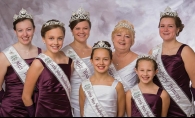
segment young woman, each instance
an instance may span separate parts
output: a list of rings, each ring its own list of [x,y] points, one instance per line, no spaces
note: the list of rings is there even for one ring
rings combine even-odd
[[[27,71],[32,62],[39,53],[41,53],[41,49],[31,44],[35,30],[35,27],[33,19],[31,15],[27,13],[26,9],[22,9],[19,13],[18,15],[14,15],[14,17],[13,28],[16,34],[18,41],[18,42],[7,48],[0,53],[0,64],[1,68],[0,75],[0,100],[1,104],[0,105],[0,117],[27,117],[29,116],[25,106],[24,105],[22,99],[21,100],[22,93]],[[2,87],[2,85],[5,80],[5,93]]]
[[[73,59],[74,65],[74,70],[71,76],[71,100],[71,105],[73,109],[74,116],[76,117],[80,117],[79,98],[79,87],[82,81],[88,79],[91,75],[93,72],[93,67],[90,62],[90,56],[92,49],[87,43],[87,40],[90,34],[91,24],[89,16],[89,13],[84,10],[83,8],[79,8],[75,13],[73,13],[71,17],[69,26],[71,30],[74,40],[73,42],[66,46],[62,49],[66,55]]]
[[[139,79],[139,83],[130,89],[126,94],[126,112],[128,117],[166,117],[169,107],[170,102],[170,98],[167,92],[164,90],[160,88],[155,84],[153,83],[153,79],[157,72],[157,64],[153,58],[152,56],[143,55],[140,55],[136,63],[135,70],[137,74]]]
[[[91,60],[91,62],[94,68],[94,72],[92,76],[88,79],[83,81],[80,87],[79,92],[79,100],[81,116],[90,117],[117,117],[121,117],[124,115],[125,109],[125,95],[123,87],[123,85],[108,74],[108,70],[111,63],[112,57],[112,52],[110,48],[110,44],[106,41],[97,41],[99,42],[95,43],[92,49]]]
[[[23,92],[22,99],[25,105],[25,106],[29,108],[29,114],[31,114],[31,116],[40,117],[72,117],[72,115],[70,103],[70,93],[71,89],[69,81],[70,80],[72,59],[68,58],[62,51],[60,51],[63,45],[65,34],[65,30],[64,25],[62,22],[53,19],[48,21],[44,24],[43,25],[41,30],[41,34],[43,41],[45,44],[47,49],[45,52],[38,55],[37,59],[34,60],[30,68],[29,69],[27,74]],[[34,88],[35,88],[37,92],[34,99],[35,101],[35,105],[34,107],[33,100],[31,99]]]
[[[195,112],[194,105],[194,101],[193,97],[195,97],[195,69],[194,71],[195,63],[195,54],[191,47],[178,41],[176,38],[180,33],[183,30],[184,26],[181,20],[176,12],[171,11],[171,8],[167,7],[164,12],[161,13],[161,16],[159,24],[159,32],[160,36],[163,40],[163,43],[153,48],[149,53],[153,55],[156,59],[157,62],[159,66],[159,72],[157,75],[158,78],[155,78],[154,81],[157,85],[164,88],[169,94],[172,99],[171,98],[170,106],[167,117],[188,117],[194,114]],[[190,86],[190,80],[192,84],[192,86]]]

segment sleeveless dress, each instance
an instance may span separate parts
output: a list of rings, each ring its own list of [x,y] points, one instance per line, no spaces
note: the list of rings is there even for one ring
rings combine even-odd
[[[101,85],[93,85],[94,92],[99,102],[102,106],[103,109],[105,110],[109,117],[117,117],[117,92],[115,88],[117,86],[118,82],[119,81],[115,80],[114,81],[111,86]],[[94,111],[93,110],[91,106],[87,97],[86,96],[84,107],[84,116],[87,117],[98,117]]]
[[[24,104],[22,100],[22,94],[24,85],[21,81],[17,74],[14,70],[12,66],[9,66],[7,69],[7,71],[4,78],[5,82],[5,91],[3,99],[2,97],[2,102],[0,106],[0,117],[28,117],[28,113]],[[31,64],[35,58],[32,58],[28,59],[24,59],[28,65],[32,65]],[[38,50],[38,54],[41,53],[41,49],[39,47]]]
[[[176,54],[177,55],[161,55],[162,60],[164,67],[168,73],[174,80],[187,96],[191,102],[192,99],[192,95],[191,94],[189,84],[190,86],[190,79],[185,69],[184,63],[181,56],[182,49],[186,46],[188,45],[184,44],[182,45],[181,45]],[[167,116],[170,117],[187,117],[185,113],[181,110],[177,104],[171,98],[170,105]],[[154,80],[154,84],[155,82],[158,86],[162,87],[158,79],[155,76]]]
[[[71,97],[70,95],[71,101],[71,105],[74,110],[74,117],[80,117],[80,113],[79,98],[79,88],[82,82],[82,80],[79,75],[77,71],[74,70],[72,74],[70,82],[71,82]],[[82,60],[88,67],[91,72],[92,73],[93,73],[93,69],[94,70],[92,65],[90,61],[90,57],[85,57],[87,58],[81,58]]]
[[[125,92],[126,92],[131,88],[138,83],[137,75],[135,71],[134,70],[136,63],[137,59],[135,59],[135,60],[123,68],[119,70],[118,71],[119,76],[121,77],[122,81],[124,81],[125,85],[123,84]]]
[[[143,93],[143,96],[151,109],[155,117],[161,117],[162,109],[162,98],[160,96],[163,90],[162,88],[159,88],[157,92],[157,94],[153,94]],[[131,110],[131,117],[143,117],[137,107],[133,98],[131,98],[131,106],[132,104],[131,108],[132,112]]]
[[[44,67],[44,68],[38,79],[37,83],[36,84],[36,93],[35,100],[36,106],[35,104],[36,109],[35,113],[35,117],[72,117],[70,102],[66,93],[66,92],[61,84],[55,76],[47,67],[43,61],[39,58],[36,59],[39,59]],[[69,58],[69,60],[68,64],[58,64],[67,76],[68,79],[70,79],[71,71],[71,67],[72,59]]]

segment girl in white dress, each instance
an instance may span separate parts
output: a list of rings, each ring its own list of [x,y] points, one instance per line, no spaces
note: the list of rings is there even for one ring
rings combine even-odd
[[[118,82],[118,81],[108,74],[108,70],[111,63],[112,57],[112,52],[110,48],[110,44],[106,41],[97,41],[99,42],[95,43],[92,49],[91,60],[91,62],[94,68],[94,72],[92,76],[87,80],[83,81],[80,87],[79,92],[79,101],[81,116],[90,117],[119,117],[123,116],[125,111],[125,94],[122,83]]]

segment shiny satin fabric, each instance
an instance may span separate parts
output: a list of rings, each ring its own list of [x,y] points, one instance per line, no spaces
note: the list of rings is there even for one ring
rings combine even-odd
[[[44,67],[44,68],[41,74],[38,79],[37,83],[36,84],[36,93],[34,97],[35,107],[36,111],[35,112],[35,117],[72,117],[70,102],[65,91],[63,87],[55,76],[47,67],[44,62],[40,59],[39,59],[43,65]],[[72,58],[71,60],[69,57],[69,63],[67,64],[58,64],[67,76],[69,80],[70,79]]]
[[[150,94],[144,93],[143,96],[148,104],[148,105],[151,109],[151,110],[153,113],[155,117],[161,117],[162,109],[162,100],[160,96],[162,92],[162,90],[163,89],[159,88],[157,94]],[[131,98],[131,106],[132,104],[131,109],[132,109],[131,113],[131,117],[142,117],[142,116],[136,105],[134,100]]]
[[[15,72],[11,65],[7,68],[7,72],[4,78],[5,80],[5,91],[4,95],[2,99],[2,102],[0,106],[0,117],[27,117],[29,116],[25,106],[22,100],[22,95],[24,84],[23,84],[18,76]],[[32,65],[31,64],[34,59],[35,58],[31,58],[29,59],[25,59],[25,60],[28,65]],[[41,49],[39,47],[38,50],[38,54],[41,53]]]
[[[181,56],[181,52],[184,46],[186,46],[184,43],[179,49],[176,55],[163,55],[161,56],[163,64],[165,68],[168,73],[174,80],[187,96],[191,102],[192,99],[192,95],[191,94],[189,84],[190,86],[190,79],[185,69],[184,63]],[[172,99],[171,98],[170,105],[168,112],[168,117],[187,117],[186,115]],[[161,87],[161,85],[157,78],[155,78],[154,81],[157,85]]]

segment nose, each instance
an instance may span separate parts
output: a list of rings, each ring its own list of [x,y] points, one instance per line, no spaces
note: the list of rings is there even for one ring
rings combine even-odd
[[[28,34],[27,31],[24,31],[23,34],[25,36],[29,35]]]
[[[54,44],[58,44],[58,39],[55,39],[54,42]]]
[[[103,63],[104,63],[102,58],[100,61],[101,66]]]

